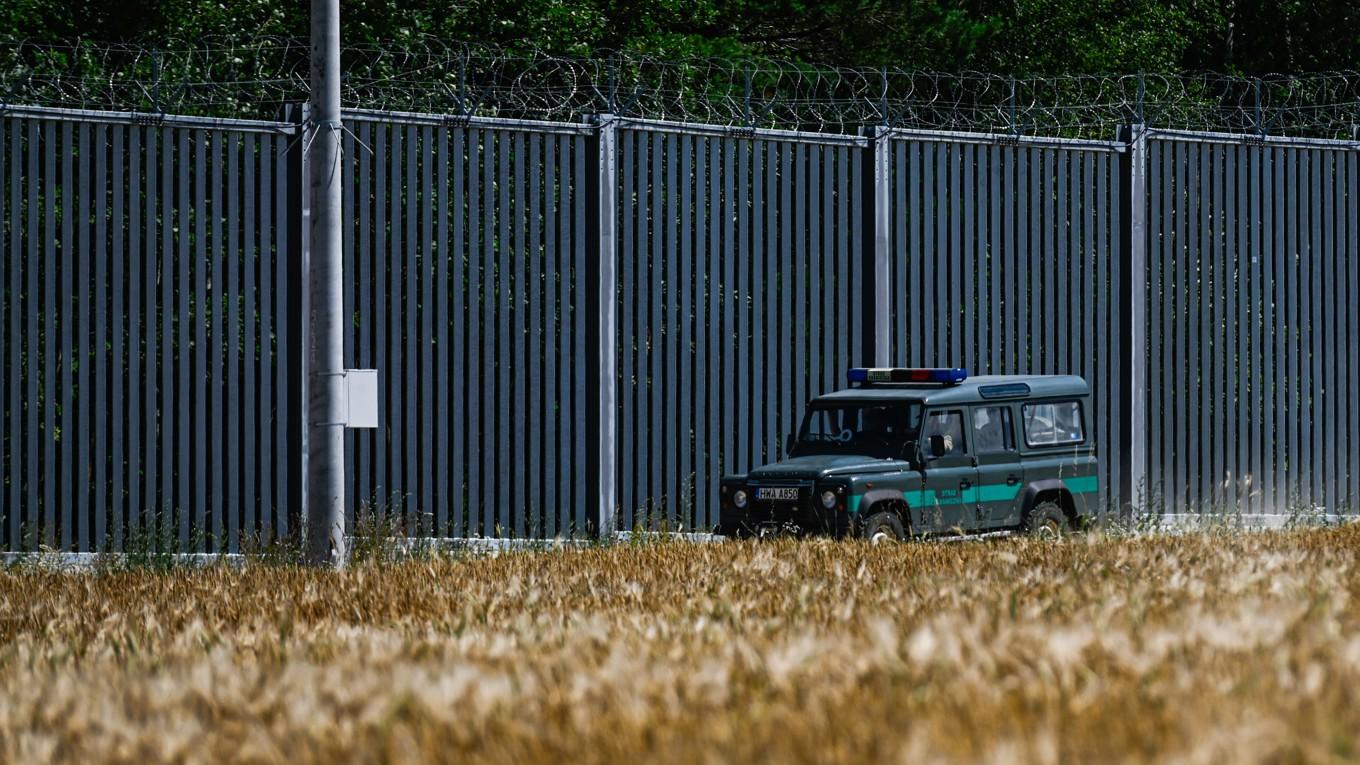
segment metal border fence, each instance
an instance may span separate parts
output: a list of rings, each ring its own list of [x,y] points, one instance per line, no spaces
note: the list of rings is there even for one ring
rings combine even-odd
[[[1093,381],[1106,508],[1243,512],[1352,511],[1360,507],[1360,396],[1356,325],[1359,212],[1357,141],[1155,129],[1133,124],[1104,139],[872,127],[853,135],[596,114],[576,122],[352,109],[344,145],[347,358],[381,370],[382,427],[346,437],[351,521],[372,514],[413,535],[513,537],[591,535],[638,528],[701,530],[714,523],[717,476],[775,458],[805,399],[841,384],[845,367],[864,363],[961,364],[981,372],[1076,372]],[[0,389],[0,538],[5,549],[100,550],[147,544],[229,553],[297,532],[302,516],[305,295],[299,278],[306,249],[302,110],[279,122],[10,106],[0,113],[0,357],[8,362]]]
[[[1117,456],[1122,450],[1125,385],[1121,303],[1124,144],[1043,140],[999,142],[986,135],[916,133],[890,134],[886,160],[890,163],[886,193],[892,195],[889,317],[892,323],[893,350],[888,360],[919,366],[961,365],[978,374],[1078,374],[1093,383],[1093,436],[1103,460],[1102,501],[1117,502],[1123,475]]]
[[[46,544],[69,550],[123,549],[135,537],[192,551],[237,551],[243,538],[285,536],[295,524],[287,509],[297,507],[296,441],[288,436],[299,407],[289,395],[300,369],[289,315],[296,219],[287,153],[295,124],[183,117],[147,124],[130,115],[15,108],[0,118],[0,216],[4,238],[4,349],[3,508],[0,535],[7,550]]]
[[[620,527],[710,528],[717,523],[715,484],[722,472],[778,458],[784,437],[797,428],[803,405],[812,396],[840,387],[845,369],[873,353],[862,299],[870,280],[858,231],[864,218],[863,139],[782,131],[756,131],[744,136],[692,125],[626,119],[619,124],[618,310],[619,314],[618,497]]]
[[[394,515],[407,533],[440,536],[551,536],[586,532],[586,272],[586,181],[589,126],[477,119],[454,125],[432,116],[351,111],[345,115],[353,130],[345,138],[345,199],[346,315],[354,317],[346,344],[347,359],[380,370],[382,403],[379,430],[349,432],[346,461],[352,489],[349,522],[366,505],[381,516]]]
[[[1276,140],[1246,143],[1226,135],[1151,132],[1147,137],[1148,346],[1147,365],[1149,381],[1147,439],[1149,491],[1168,505],[1196,509],[1239,508],[1258,513],[1290,513],[1300,508],[1355,509],[1360,498],[1360,398],[1357,394],[1357,308],[1360,304],[1357,274],[1360,191],[1355,143]]]

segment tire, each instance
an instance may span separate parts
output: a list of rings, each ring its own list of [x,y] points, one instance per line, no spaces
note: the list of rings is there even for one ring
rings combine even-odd
[[[868,517],[864,522],[861,529],[861,537],[873,544],[880,544],[896,542],[904,540],[906,536],[901,520],[896,514],[889,512],[878,512]]]
[[[1046,501],[1038,504],[1032,508],[1026,517],[1024,526],[1026,533],[1033,537],[1045,539],[1060,539],[1067,531],[1066,519],[1062,510],[1055,502]]]

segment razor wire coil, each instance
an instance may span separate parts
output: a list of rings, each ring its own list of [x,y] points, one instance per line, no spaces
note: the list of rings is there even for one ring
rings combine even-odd
[[[626,118],[700,122],[742,128],[783,128],[849,134],[866,126],[1029,135],[1111,138],[1119,126],[1137,122],[1162,129],[1205,130],[1245,134],[1355,138],[1360,118],[1360,73],[1352,71],[1251,78],[1212,73],[1178,74],[1072,75],[1013,77],[972,72],[938,73],[879,68],[832,67],[777,59],[659,58],[641,53],[617,52],[586,58],[417,37],[400,45],[346,47],[342,53],[342,95],[345,105],[377,110],[566,121],[605,111]],[[18,105],[251,118],[276,118],[284,105],[306,100],[309,79],[308,44],[302,39],[263,37],[244,42],[220,39],[162,49],[117,43],[0,41],[0,107]]]

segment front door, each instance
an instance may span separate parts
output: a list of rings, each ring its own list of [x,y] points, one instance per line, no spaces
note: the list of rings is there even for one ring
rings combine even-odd
[[[1020,519],[1015,500],[1021,487],[1022,469],[1017,448],[1013,404],[978,405],[972,408],[972,445],[978,464],[977,495],[980,526],[984,528],[999,528],[1019,525]]]
[[[921,440],[924,463],[919,490],[907,497],[913,509],[913,520],[919,518],[917,530],[925,532],[939,532],[957,529],[968,530],[977,527],[976,496],[977,471],[971,455],[963,408],[930,411],[926,417]],[[946,447],[944,453],[937,456],[931,454],[930,444],[933,436],[943,436]]]

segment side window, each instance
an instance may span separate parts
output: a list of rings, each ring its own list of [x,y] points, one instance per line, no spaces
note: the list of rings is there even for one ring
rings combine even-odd
[[[973,410],[973,441],[975,452],[980,453],[1010,452],[1016,450],[1011,406],[980,406]]]
[[[924,443],[928,444],[931,437],[939,434],[945,438],[946,452],[943,456],[959,456],[967,453],[964,437],[963,426],[963,412],[956,410],[951,411],[934,412],[929,415],[924,431]]]
[[[1031,446],[1061,445],[1082,443],[1085,439],[1081,404],[1077,401],[1055,403],[1027,404],[1023,406],[1023,415],[1026,443]]]

